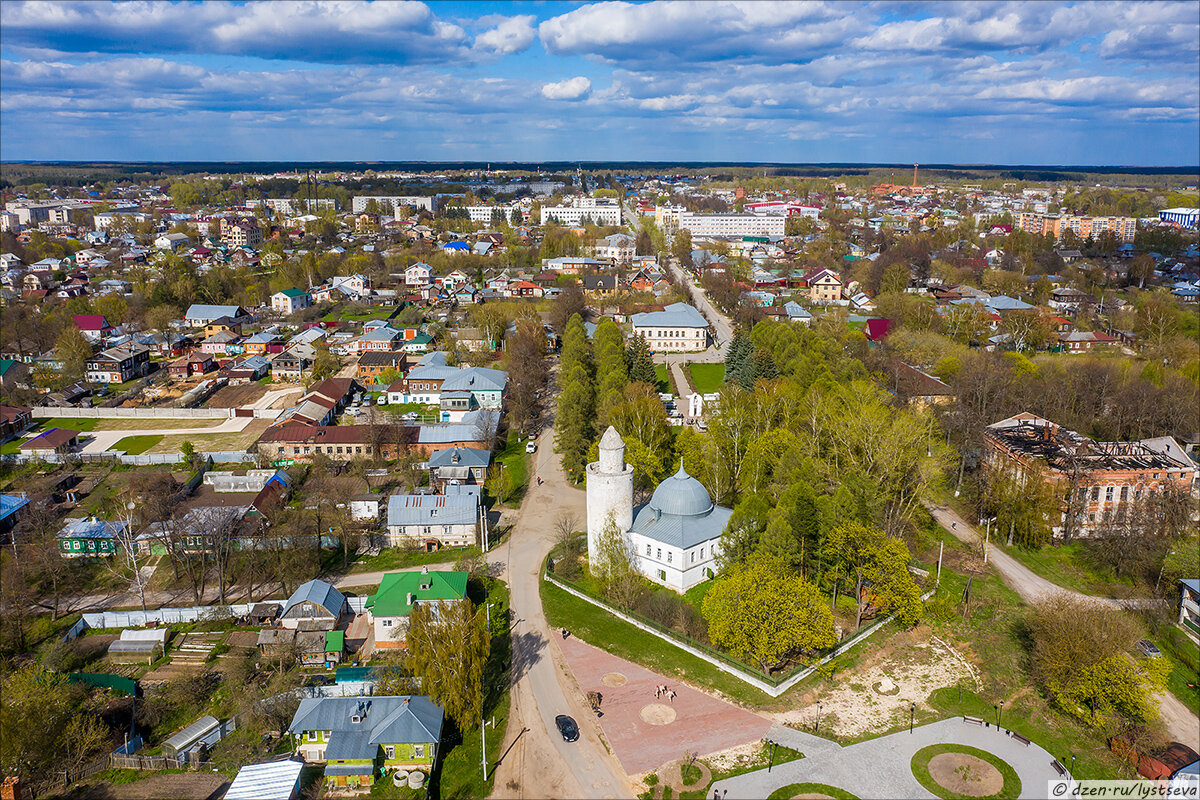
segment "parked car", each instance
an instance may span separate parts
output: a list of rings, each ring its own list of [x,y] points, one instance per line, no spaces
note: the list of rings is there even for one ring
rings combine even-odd
[[[1144,639],[1137,642],[1137,647],[1146,657],[1153,658],[1158,658],[1162,656],[1162,652],[1151,640]]]
[[[577,725],[572,717],[565,715],[558,715],[555,719],[555,723],[565,742],[574,742],[578,740],[579,736],[579,730]]]
[[[537,448],[536,444],[531,438],[527,443],[525,448],[525,452],[531,454],[536,452]]]

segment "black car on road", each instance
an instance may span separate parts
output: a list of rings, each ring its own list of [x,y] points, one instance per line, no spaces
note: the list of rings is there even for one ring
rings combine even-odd
[[[579,730],[576,722],[572,717],[565,715],[558,715],[555,719],[555,723],[565,742],[574,742],[578,740],[579,736]]]

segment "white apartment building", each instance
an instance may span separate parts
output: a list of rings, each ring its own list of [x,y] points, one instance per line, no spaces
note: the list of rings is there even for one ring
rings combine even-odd
[[[337,209],[337,200],[333,198],[302,199],[284,198],[267,198],[265,199],[248,199],[245,203],[246,207],[251,209],[261,206],[265,206],[274,212],[287,215],[294,215],[303,207],[307,211],[312,211],[320,209]]]
[[[568,206],[542,207],[540,221],[545,226],[552,218],[562,225],[573,226],[579,225],[585,217],[591,220],[593,224],[602,225],[620,225],[622,219],[620,205],[597,205],[580,207]]]
[[[366,211],[368,202],[374,200],[382,209],[390,206],[393,210],[398,206],[409,206],[435,213],[437,208],[437,198],[432,196],[353,196],[352,201],[352,212],[357,214]]]
[[[595,241],[595,255],[597,259],[609,259],[618,264],[626,264],[631,262],[636,252],[636,240],[628,234],[618,233]]]
[[[503,214],[506,221],[510,220],[512,211],[515,206],[505,206],[486,205],[482,206],[465,206],[469,219],[474,222],[487,223],[491,222],[496,211],[500,211]]]
[[[701,236],[784,236],[787,217],[780,215],[728,214],[707,214],[703,215],[685,211],[678,214],[677,229],[687,229],[693,237]]]

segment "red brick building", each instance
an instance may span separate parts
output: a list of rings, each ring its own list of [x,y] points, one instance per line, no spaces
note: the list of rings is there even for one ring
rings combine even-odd
[[[1057,525],[1052,526],[1054,537],[1060,537],[1069,526],[1075,535],[1089,536],[1106,516],[1119,512],[1124,504],[1133,503],[1172,489],[1190,495],[1198,472],[1182,446],[1172,437],[1161,437],[1132,442],[1097,442],[1030,413],[1024,412],[988,426],[985,432],[984,468],[1009,474],[1023,486],[1027,480],[1050,481],[1057,485],[1061,496],[1062,517]],[[1073,518],[1073,524],[1068,525],[1068,514]]]

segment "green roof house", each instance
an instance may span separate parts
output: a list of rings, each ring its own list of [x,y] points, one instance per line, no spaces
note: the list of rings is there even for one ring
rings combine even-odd
[[[378,591],[367,600],[366,607],[372,621],[376,648],[384,649],[405,647],[404,638],[409,616],[414,605],[418,603],[461,601],[465,599],[468,576],[467,572],[429,572],[426,567],[419,572],[388,573],[384,575]]]

